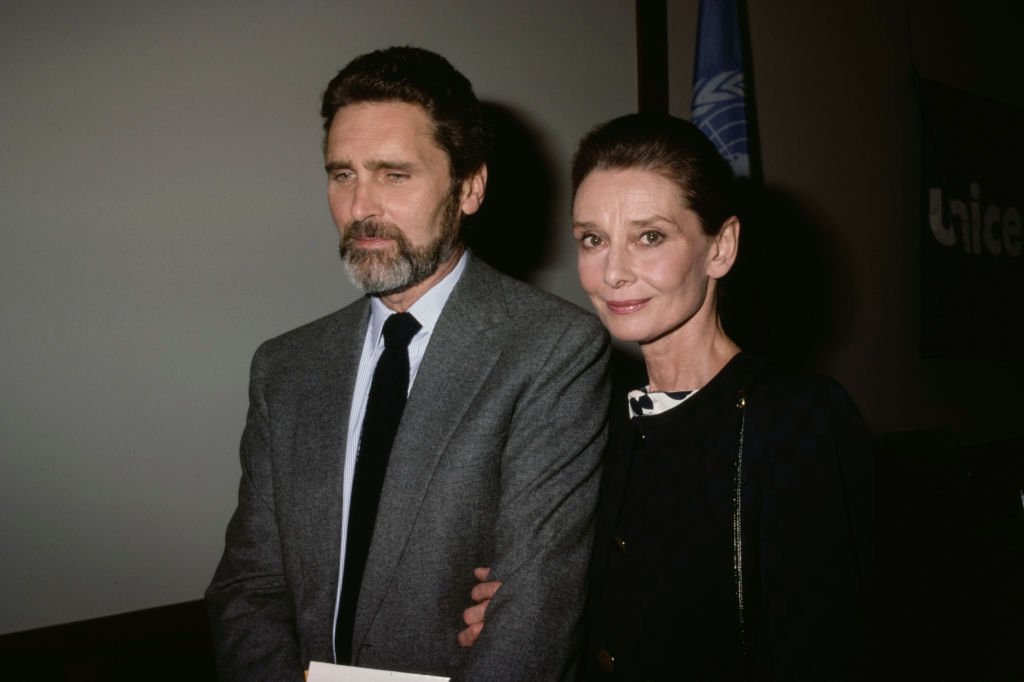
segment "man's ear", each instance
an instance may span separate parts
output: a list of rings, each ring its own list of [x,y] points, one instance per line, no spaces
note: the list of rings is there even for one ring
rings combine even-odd
[[[484,163],[466,179],[463,181],[460,196],[460,206],[461,210],[464,215],[471,215],[477,212],[482,204],[484,199],[487,180],[487,167]]]
[[[716,280],[725,276],[731,269],[738,255],[740,231],[740,220],[735,216],[730,216],[724,223],[718,234],[713,239],[708,270],[708,275]]]

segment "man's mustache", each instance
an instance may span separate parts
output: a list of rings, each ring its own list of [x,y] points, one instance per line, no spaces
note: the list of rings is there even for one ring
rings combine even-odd
[[[402,244],[405,240],[405,236],[397,226],[374,219],[368,219],[361,221],[350,221],[346,226],[343,233],[343,246],[351,245],[356,239],[373,238],[380,238],[391,239]]]

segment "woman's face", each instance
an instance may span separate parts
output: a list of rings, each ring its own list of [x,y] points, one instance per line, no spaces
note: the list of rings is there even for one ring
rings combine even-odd
[[[721,237],[710,237],[703,232],[697,215],[685,206],[680,190],[675,183],[655,172],[637,169],[594,170],[580,183],[573,206],[573,231],[578,247],[578,268],[581,285],[590,298],[598,316],[615,338],[644,344],[653,342],[681,329],[695,318],[717,320],[713,305],[713,281],[727,273],[733,258],[722,261]]]

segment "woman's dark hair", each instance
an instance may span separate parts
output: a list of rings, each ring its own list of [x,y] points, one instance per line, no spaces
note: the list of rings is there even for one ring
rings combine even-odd
[[[354,59],[332,79],[323,93],[321,111],[324,122],[325,138],[338,111],[344,106],[364,102],[404,102],[421,106],[433,121],[435,142],[448,154],[453,183],[461,183],[484,164],[489,150],[490,136],[478,101],[468,80],[440,55],[422,48],[410,47],[392,47],[365,54]]]
[[[613,170],[638,169],[659,173],[677,185],[687,206],[697,214],[704,232],[709,235],[717,235],[726,219],[736,214],[735,182],[731,169],[705,135],[690,122],[668,115],[639,113],[619,117],[596,127],[583,137],[574,156],[572,167],[572,191],[574,197],[582,181],[593,171],[606,169]]]

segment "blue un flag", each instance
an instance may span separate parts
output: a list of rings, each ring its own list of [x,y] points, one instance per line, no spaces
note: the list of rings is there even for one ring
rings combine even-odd
[[[709,138],[732,167],[737,176],[750,177],[750,159],[745,81],[737,0],[700,0],[691,120]]]

